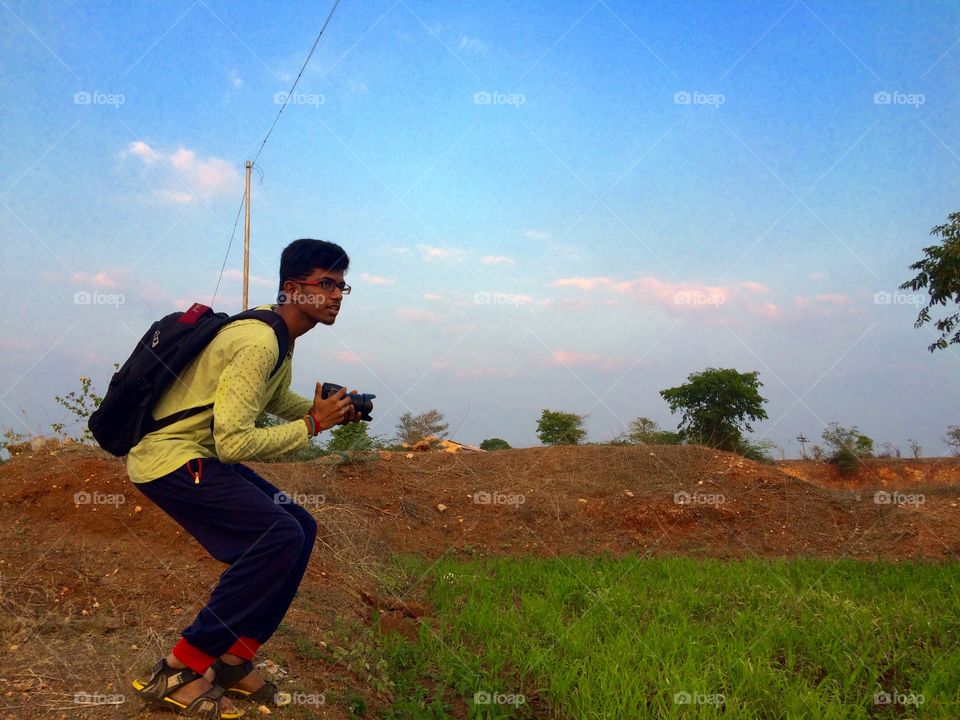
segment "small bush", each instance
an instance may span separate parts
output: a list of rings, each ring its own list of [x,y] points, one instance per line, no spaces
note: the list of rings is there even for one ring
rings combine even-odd
[[[481,450],[489,451],[511,449],[511,447],[508,442],[500,438],[489,438],[481,442],[479,446]]]
[[[836,464],[842,475],[850,475],[854,474],[859,470],[860,464],[860,457],[854,449],[848,446],[842,446],[831,456],[831,461]]]

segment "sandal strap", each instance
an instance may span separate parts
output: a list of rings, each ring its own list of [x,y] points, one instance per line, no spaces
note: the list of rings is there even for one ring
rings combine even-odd
[[[141,696],[161,700],[179,688],[203,676],[189,668],[172,668],[163,657],[152,669],[152,675],[150,679],[140,692]]]
[[[279,706],[287,704],[278,702],[278,696],[280,692],[276,685],[270,681],[265,681],[263,686],[254,692],[245,694],[233,692],[233,694],[238,695],[242,698],[249,701],[253,701],[270,706]]]
[[[214,662],[212,666],[214,670],[215,676],[212,682],[214,686],[226,690],[232,688],[245,677],[255,670],[253,663],[249,660],[237,665],[230,665],[219,659]]]
[[[224,693],[223,687],[214,686],[199,696],[185,709],[184,713],[194,718],[200,718],[214,720],[220,720],[221,716],[221,699]]]

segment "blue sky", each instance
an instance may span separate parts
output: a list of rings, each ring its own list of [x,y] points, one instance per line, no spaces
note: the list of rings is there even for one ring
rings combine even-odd
[[[585,413],[590,440],[609,440],[638,415],[676,426],[658,392],[709,366],[759,371],[770,419],[754,429],[796,456],[798,432],[818,439],[826,422],[839,421],[906,450],[908,437],[938,455],[947,425],[957,424],[959,351],[928,353],[933,332],[911,327],[921,297],[897,291],[935,226],[960,207],[960,9],[947,3],[683,2],[440,3],[343,1],[257,164],[253,194],[251,297],[258,304],[273,300],[280,250],[298,236],[334,240],[350,252],[353,290],[334,329],[318,328],[297,344],[295,388],[306,394],[316,380],[339,382],[379,395],[372,432],[390,436],[401,412],[441,409],[458,439],[475,443],[497,435],[517,446],[536,445],[535,425],[543,407]],[[0,426],[43,433],[65,414],[52,400],[89,375],[100,390],[153,318],[212,297],[243,190],[243,162],[255,154],[330,7],[308,3],[169,2],[162,5],[4,2],[0,14],[4,132],[0,136],[0,276],[8,309],[0,323]],[[239,311],[242,238],[237,233],[215,303],[218,310]]]

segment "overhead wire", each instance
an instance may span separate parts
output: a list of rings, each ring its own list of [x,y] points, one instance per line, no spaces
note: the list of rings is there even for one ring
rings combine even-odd
[[[313,44],[279,110],[271,125],[263,139],[250,166],[255,165],[289,101],[293,97],[297,86],[339,4],[341,0],[335,0]],[[215,302],[216,298],[238,225],[244,205],[247,200],[245,189],[228,244],[228,246],[212,298],[211,305]]]

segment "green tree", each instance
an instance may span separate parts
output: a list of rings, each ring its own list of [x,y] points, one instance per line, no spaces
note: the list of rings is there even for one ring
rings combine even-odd
[[[500,438],[490,438],[482,441],[479,446],[481,450],[489,451],[511,449],[511,447],[508,442]]]
[[[924,258],[910,265],[909,269],[919,271],[915,277],[901,285],[899,289],[926,290],[929,296],[926,306],[920,309],[914,327],[918,329],[931,321],[931,311],[936,305],[960,304],[960,212],[948,214],[948,222],[932,228],[930,235],[942,237],[940,243],[923,248]],[[935,321],[934,325],[940,336],[937,341],[928,346],[930,352],[940,349],[945,349],[951,344],[960,343],[960,311]]]
[[[651,445],[668,445],[679,444],[681,440],[680,434],[675,432],[663,430],[656,421],[645,417],[639,417],[631,422],[626,433],[622,438],[625,442],[632,444]]]
[[[861,433],[857,426],[845,427],[836,422],[831,422],[823,432],[822,437],[824,441],[834,452],[845,448],[851,450],[860,458],[871,457],[873,453],[874,445],[873,439]]]
[[[345,425],[338,425],[331,430],[331,438],[327,445],[327,450],[334,452],[365,451],[380,449],[383,444],[378,437],[368,435],[368,423],[363,420]]]
[[[401,416],[396,425],[398,442],[412,444],[429,436],[440,439],[446,437],[449,425],[444,420],[443,414],[439,410],[433,409],[415,416],[409,411]]]
[[[537,436],[544,445],[577,445],[586,435],[586,431],[582,427],[584,417],[576,414],[544,409],[537,425]]]
[[[708,369],[688,375],[686,384],[660,391],[673,413],[682,413],[678,429],[684,440],[734,452],[740,451],[743,444],[743,430],[752,431],[751,422],[768,418],[762,405],[768,401],[760,395],[759,389],[762,385],[758,378],[759,372],[740,373],[734,369]]]
[[[872,439],[861,433],[856,426],[844,427],[836,422],[831,422],[822,433],[822,438],[832,451],[829,456],[830,461],[836,464],[842,473],[851,474],[859,470],[861,458],[872,456],[874,443]]]

